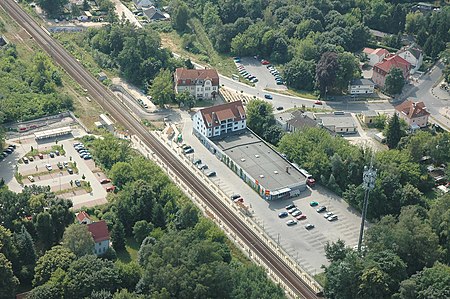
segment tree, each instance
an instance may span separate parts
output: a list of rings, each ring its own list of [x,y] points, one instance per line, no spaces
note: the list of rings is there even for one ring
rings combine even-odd
[[[33,284],[35,286],[41,285],[47,282],[55,271],[58,269],[67,270],[69,266],[76,258],[75,254],[68,249],[62,246],[58,245],[53,247],[42,256],[39,259],[36,264],[34,277]]]
[[[95,244],[93,238],[91,234],[88,230],[86,225],[73,224],[66,228],[63,236],[62,243],[63,246],[71,251],[78,257],[79,257],[93,253]]]
[[[339,261],[340,260],[344,259],[349,251],[349,249],[345,247],[345,242],[339,239],[337,242],[330,243],[328,241],[325,246],[325,255],[327,259],[331,262]]]
[[[62,9],[64,5],[68,3],[68,0],[38,0],[37,2],[41,8],[45,10],[50,17],[56,16],[61,10]]]
[[[117,262],[115,263],[115,267],[118,272],[121,283],[121,286],[125,288],[130,290],[134,290],[141,277],[142,273],[141,274],[142,270],[141,267],[134,261],[133,261],[129,263]]]
[[[175,222],[178,229],[185,229],[190,227],[194,227],[198,222],[199,217],[197,208],[192,204],[188,203],[183,206],[177,213]]]
[[[3,253],[0,253],[0,299],[7,299],[14,298],[16,288],[19,284],[19,280],[14,276],[11,262],[7,259]]]
[[[174,1],[173,11],[171,16],[172,24],[173,28],[180,32],[186,32],[188,28],[187,23],[189,19],[190,15],[189,9],[185,2],[177,1],[175,3]]]
[[[389,148],[391,149],[396,148],[403,134],[402,135],[399,118],[395,112],[393,116],[391,119],[388,124],[386,132],[386,142]]]
[[[109,173],[110,176],[115,186],[119,187],[120,188],[129,182],[133,181],[133,173],[131,165],[127,162],[116,162],[112,167]]]
[[[417,274],[414,275],[410,278],[402,282],[397,298],[406,299],[415,298],[419,299],[436,298],[448,298],[450,291],[450,266],[437,262],[430,268],[426,268]]]
[[[153,211],[152,219],[152,223],[154,223],[155,227],[164,228],[166,224],[164,212],[162,207],[161,204],[155,204]]]
[[[36,253],[32,237],[31,236],[26,229],[23,224],[20,232],[14,234],[14,241],[16,245],[19,254],[18,256],[21,266],[21,270],[19,275],[19,279],[23,282],[31,281],[36,261]]]
[[[183,106],[188,108],[189,109],[193,108],[193,107],[195,104],[195,98],[191,95],[189,91],[185,90],[181,92],[180,92],[175,95],[175,100],[178,104],[179,106]]]
[[[338,59],[338,55],[333,52],[326,52],[322,54],[322,55],[316,67],[316,75],[315,79],[316,83],[316,87],[321,91],[321,95],[325,95],[329,88],[334,84],[339,66]]]
[[[94,150],[94,154],[98,163],[99,161],[107,169],[111,169],[114,164],[118,162],[124,162],[128,155],[130,148],[129,142],[123,140],[119,140],[112,135],[108,134],[102,139],[95,139],[93,142]]]
[[[175,98],[175,95],[172,82],[172,77],[170,71],[167,69],[162,69],[159,73],[155,78],[150,88],[150,92],[153,98],[154,103],[158,105],[163,108],[167,104],[173,102]]]
[[[111,236],[113,248],[117,251],[124,250],[125,248],[125,241],[126,243],[125,236],[125,232],[124,227],[121,221],[117,219],[116,219],[111,232]]]
[[[403,74],[403,71],[399,68],[393,68],[386,77],[385,84],[385,88],[386,92],[393,95],[396,94],[400,94],[402,91],[405,81]]]
[[[315,66],[314,61],[310,61],[304,60],[300,58],[295,58],[287,63],[284,67],[284,76],[286,80],[287,85],[294,88],[302,90],[310,91],[314,88]]]
[[[259,136],[263,136],[265,129],[275,124],[275,120],[273,114],[273,106],[265,101],[257,99],[249,102],[247,106],[247,126],[252,130]]]
[[[348,88],[349,83],[352,79],[360,77],[360,70],[358,62],[355,56],[348,52],[338,53],[338,65],[339,65],[336,76],[336,79],[333,87],[339,92],[346,91]]]
[[[133,234],[135,239],[138,244],[141,244],[144,239],[148,236],[153,229],[154,227],[152,223],[150,223],[145,220],[140,220],[135,223],[133,227]]]

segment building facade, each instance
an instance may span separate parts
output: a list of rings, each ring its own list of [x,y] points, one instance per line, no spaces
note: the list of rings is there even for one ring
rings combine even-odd
[[[174,77],[175,89],[176,93],[187,91],[193,96],[197,99],[211,99],[215,98],[218,94],[219,86],[219,77],[217,71],[213,69],[193,69],[177,68]]]
[[[421,66],[423,62],[423,54],[421,49],[416,46],[408,46],[401,48],[397,54],[397,55],[401,57],[407,61],[411,64],[411,71],[410,69],[411,74],[413,74],[417,71],[418,71]]]
[[[403,119],[411,128],[417,127],[422,128],[427,126],[428,122],[428,118],[430,114],[426,109],[424,102],[414,102],[410,100],[407,100],[395,107],[395,112],[399,118]]]
[[[202,109],[193,115],[193,127],[194,133],[197,133],[209,138],[244,129],[246,128],[246,115],[241,101],[235,101],[237,102],[232,102],[221,105],[214,106]]]
[[[393,55],[384,59],[383,61],[376,64],[373,69],[372,80],[378,86],[383,88],[385,85],[385,81],[387,76],[393,68],[397,68],[401,69],[405,80],[409,77],[411,67],[410,63],[401,57],[397,55]]]
[[[387,50],[380,48],[375,49],[369,48],[364,48],[363,51],[363,53],[367,56],[369,65],[373,66],[378,63],[382,61],[383,61],[384,58],[389,55],[389,52]]]
[[[349,89],[349,93],[353,95],[362,94],[374,94],[375,84],[372,80],[368,79],[355,79],[350,82]]]
[[[95,222],[88,224],[87,223],[87,227],[92,236],[94,240],[95,244],[93,251],[96,255],[100,255],[105,254],[109,247],[110,243],[110,238],[108,228],[106,223],[103,219],[102,221]]]

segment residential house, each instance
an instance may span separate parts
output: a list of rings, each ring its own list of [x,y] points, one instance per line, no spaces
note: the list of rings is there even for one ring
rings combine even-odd
[[[303,112],[304,111],[297,110],[292,113],[292,118],[291,118],[286,122],[287,124],[286,128],[288,132],[293,132],[300,131],[307,128],[317,127],[318,125],[316,121],[307,113]]]
[[[386,49],[380,48],[375,49],[369,48],[365,48],[364,47],[363,52],[367,57],[369,61],[368,62],[369,65],[373,66],[378,63],[382,61],[383,61],[384,58],[390,54]]]
[[[411,129],[416,130],[414,129],[426,127],[428,123],[428,118],[430,114],[426,109],[424,102],[414,102],[410,100],[407,100],[395,107],[395,113],[409,125]]]
[[[90,217],[88,213],[84,211],[82,211],[76,214],[76,218],[79,224],[91,224],[93,222]]]
[[[101,221],[95,222],[88,224],[87,223],[87,227],[90,233],[91,233],[95,243],[94,252],[96,255],[100,255],[104,254],[108,250],[110,243],[110,237],[108,229],[106,222],[103,220]]]
[[[369,79],[354,79],[350,82],[348,90],[350,94],[354,95],[359,94],[372,94],[374,93],[375,85],[373,81]]]
[[[397,53],[397,55],[401,57],[407,61],[411,64],[411,71],[410,69],[411,74],[413,74],[417,71],[418,71],[421,66],[423,62],[423,53],[422,51],[419,47],[412,45],[408,46],[406,46],[401,48]]]
[[[384,87],[386,78],[387,76],[393,68],[398,68],[402,70],[405,81],[409,76],[411,67],[410,63],[401,57],[397,55],[393,55],[384,59],[383,61],[376,64],[373,69],[372,80],[375,84],[382,88]]]
[[[143,9],[143,12],[146,17],[151,21],[162,21],[170,19],[170,18],[169,14],[163,12],[159,9],[154,6],[151,6],[151,7]]]
[[[133,0],[134,6],[135,4],[136,9],[141,10],[145,8],[151,8],[149,7],[156,5],[150,0]]]
[[[363,123],[368,124],[372,124],[377,117],[378,117],[378,113],[376,111],[370,110],[366,110],[368,111],[362,111],[361,114],[361,118],[363,122]]]
[[[227,133],[245,129],[246,127],[246,114],[241,101],[237,101],[205,108],[198,111],[193,117],[193,129],[194,133],[207,137],[213,137],[222,135]]]
[[[219,75],[215,69],[195,69],[177,68],[174,76],[175,86],[175,91],[178,93],[185,91],[187,91],[193,96],[197,99],[211,99],[215,98],[218,93],[219,85]]]
[[[332,113],[314,113],[315,119],[319,122],[319,126],[327,129],[331,132],[337,134],[352,134],[357,133],[357,125],[353,117],[350,113],[346,113],[339,111]]]

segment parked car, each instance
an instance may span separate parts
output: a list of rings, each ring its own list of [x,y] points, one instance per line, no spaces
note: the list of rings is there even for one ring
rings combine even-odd
[[[337,215],[333,215],[327,218],[327,220],[331,222],[332,221],[334,221],[338,219],[338,216]]]
[[[28,164],[29,163],[29,159],[27,157],[23,157],[22,159],[25,164]]]
[[[101,182],[99,183],[104,184],[109,183],[112,181],[110,179],[106,178],[103,179],[99,181]]]
[[[182,144],[181,147],[183,150],[191,148],[191,146],[186,144]]]
[[[295,220],[291,220],[293,219],[289,220],[286,222],[287,226],[292,226],[297,224],[297,221]]]
[[[289,215],[290,214],[294,214],[293,213],[299,210],[295,207],[293,208],[288,210]]]
[[[85,155],[83,158],[84,160],[88,160],[92,159],[92,156],[89,154]]]
[[[61,162],[58,162],[57,165],[58,168],[62,170],[63,168],[63,166]]]
[[[320,206],[322,207],[319,207],[316,211],[319,213],[326,211],[326,207],[324,206]]]
[[[43,159],[43,154],[41,153],[39,153],[38,156],[40,159]]]
[[[310,204],[311,208],[312,207],[318,206],[319,203],[316,201],[311,201]]]
[[[200,159],[195,159],[195,161],[194,159],[192,163],[195,165],[201,164],[202,160]]]
[[[288,216],[289,214],[288,213],[284,211],[285,212],[280,212],[278,215],[279,218],[284,218]]]
[[[186,149],[182,152],[185,154],[190,154],[194,152],[194,149],[193,148],[190,148]]]
[[[279,111],[285,109],[281,106],[278,106],[276,109]]]
[[[109,192],[114,192],[114,191],[116,187],[114,186],[108,186],[110,187],[106,187],[106,191]]]
[[[292,213],[293,218],[294,217],[301,215],[303,213],[299,210],[298,210]]]
[[[298,220],[305,220],[307,218],[305,214],[300,214],[302,215],[297,215],[295,218]]]
[[[270,62],[266,60],[262,59],[264,60],[261,60],[261,62],[263,65],[267,65],[271,63]]]
[[[285,207],[286,210],[290,210],[296,207],[295,204],[290,204]]]
[[[79,146],[80,144],[80,142],[74,142],[73,145],[73,147]]]
[[[79,187],[81,187],[81,184],[80,179],[79,181],[78,179],[74,181],[76,186]]]
[[[65,161],[63,163],[64,168],[67,168],[68,167],[68,163],[69,162]]]
[[[234,200],[240,197],[242,197],[238,194],[234,194],[230,196],[231,200]]]
[[[49,154],[50,158],[54,158],[55,157],[55,153],[54,152],[50,152]]]
[[[305,229],[310,230],[314,228],[315,226],[312,224],[307,224],[306,226],[305,224]]]
[[[233,200],[235,203],[239,203],[237,202],[243,203],[244,201],[245,200],[241,197],[238,198]]]
[[[317,100],[313,103],[317,105],[322,105],[322,102],[319,100]]]
[[[15,151],[11,148],[7,148],[3,151],[6,152],[8,154],[14,153],[12,152]]]
[[[52,166],[50,164],[46,164],[45,166],[48,171],[52,171]]]
[[[67,168],[67,170],[69,174],[73,174],[73,169],[71,168]]]
[[[324,214],[324,218],[327,218],[333,215],[333,213],[332,212],[328,212]]]
[[[33,176],[31,174],[30,176],[29,174],[28,179],[30,182],[34,182],[35,181]]]
[[[269,94],[265,94],[264,97],[267,99],[272,100],[273,98],[273,96]]]
[[[34,157],[33,156],[29,156],[28,158],[30,162],[34,161]]]
[[[205,164],[201,164],[196,167],[200,170],[208,169],[208,166]]]
[[[214,171],[208,171],[206,174],[207,177],[212,177],[216,176],[216,172]]]

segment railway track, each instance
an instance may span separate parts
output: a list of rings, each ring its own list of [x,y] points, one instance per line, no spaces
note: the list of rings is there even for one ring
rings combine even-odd
[[[91,97],[97,101],[115,120],[121,123],[132,133],[137,135],[148,147],[152,149],[169,168],[217,215],[222,215],[221,219],[259,257],[288,287],[300,297],[309,299],[320,297],[292,270],[254,233],[222,203],[220,199],[201,182],[199,178],[193,176],[188,168],[182,164],[152,135],[148,131],[141,123],[128,113],[126,107],[118,101],[115,96],[98,81],[56,41],[25,12],[19,6],[11,0],[1,0],[0,6],[27,31],[46,52],[76,81],[87,90]]]

